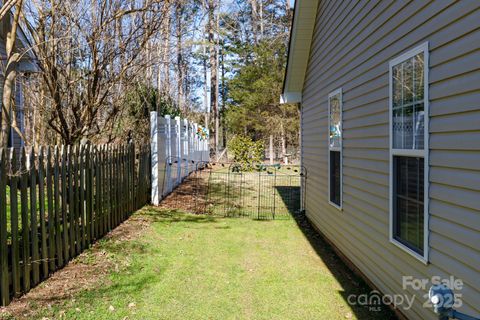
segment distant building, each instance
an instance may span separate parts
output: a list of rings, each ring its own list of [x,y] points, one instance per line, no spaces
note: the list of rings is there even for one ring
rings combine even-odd
[[[461,279],[462,285],[454,292],[461,294],[459,310],[480,318],[480,1],[338,1],[296,0],[292,34],[282,100],[287,103],[301,103],[301,161],[308,171],[306,194],[306,215],[327,240],[377,289],[385,295],[415,296],[413,306],[399,305],[397,310],[410,319],[437,319],[430,306],[424,304],[433,277]],[[423,286],[411,286],[411,279],[427,281]]]
[[[25,88],[22,80],[24,76],[30,73],[39,71],[36,62],[36,58],[32,50],[28,50],[31,46],[24,32],[21,28],[18,28],[17,33],[17,37],[15,47],[16,51],[24,54],[18,66],[18,74],[15,89],[15,98],[17,122],[23,133],[25,130],[24,101],[24,97],[23,95]],[[6,63],[6,52],[5,41],[6,35],[9,30],[5,30],[3,23],[0,23],[0,54],[2,61],[2,65],[0,71],[0,97],[3,96],[3,91],[4,75]],[[21,147],[24,143],[18,134],[12,129],[11,130],[8,147]],[[2,99],[0,99],[0,104],[2,103]]]

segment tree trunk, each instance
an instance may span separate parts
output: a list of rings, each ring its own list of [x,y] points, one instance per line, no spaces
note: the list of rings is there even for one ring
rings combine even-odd
[[[209,115],[210,111],[208,103],[208,97],[207,68],[207,63],[206,48],[207,47],[203,46],[203,59],[204,79],[204,96],[205,116],[205,126],[208,130],[209,126],[209,123],[210,119]]]
[[[182,64],[183,66],[183,59],[182,50],[183,52],[182,43],[183,39],[182,38],[182,28],[183,10],[183,6],[181,2],[182,1],[178,1],[176,5],[176,30],[177,44],[176,48],[177,52],[177,105],[179,109],[185,112],[185,107],[183,103],[184,92],[183,91],[183,82],[184,80]]]
[[[257,0],[250,0],[251,10],[251,20],[253,35],[253,39],[255,44],[259,43],[258,42],[258,15]]]
[[[222,144],[226,151],[227,148],[227,130],[225,120],[226,95],[225,88],[225,69],[224,60],[223,49],[220,53],[221,61],[221,66],[222,96],[222,111],[221,115],[222,131]],[[228,155],[226,152],[226,157],[228,160]]]
[[[2,105],[2,111],[1,139],[1,147],[8,147],[9,134],[11,130],[10,122],[12,115],[12,105],[13,87],[15,82],[16,74],[15,67],[16,69],[16,64],[11,62],[7,64],[3,88]]]
[[[284,164],[288,164],[288,157],[285,155],[287,154],[286,147],[286,142],[285,129],[282,121],[281,126],[281,143],[282,155]]]
[[[219,123],[218,114],[217,79],[217,54],[214,31],[215,33],[215,13],[216,5],[215,0],[208,0],[208,35],[209,49],[210,71],[210,106],[211,104],[214,120],[214,132],[213,147],[215,158],[218,153],[218,131]]]
[[[259,13],[260,31],[260,39],[262,39],[264,34],[264,29],[263,12],[263,4],[262,0],[260,0],[259,5]]]
[[[270,165],[273,165],[274,163],[274,149],[273,140],[273,136],[274,135],[270,134],[269,139],[269,153],[270,161]]]
[[[286,14],[287,17],[290,17],[290,12],[291,8],[290,4],[290,0],[285,0],[285,4]]]
[[[220,131],[220,118],[219,95],[219,79],[218,75],[219,71],[219,33],[220,35],[219,28],[219,18],[218,14],[215,16],[216,20],[216,30],[217,38],[215,44],[215,72],[216,76],[215,81],[215,95],[216,99],[215,100],[216,104],[215,117],[215,129],[216,147],[215,151],[217,157],[218,156],[220,143],[219,137]]]
[[[164,72],[163,77],[164,77],[163,82],[163,88],[160,88],[164,94],[170,94],[170,69],[169,71],[170,65],[169,61],[170,53],[170,24],[171,20],[170,9],[170,5],[168,1],[166,5],[167,7],[167,15],[164,32],[164,49],[162,61],[163,69]]]

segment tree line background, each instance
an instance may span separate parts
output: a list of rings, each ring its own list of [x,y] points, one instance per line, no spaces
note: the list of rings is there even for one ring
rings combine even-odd
[[[278,149],[281,156],[298,147],[299,113],[296,105],[279,105],[279,99],[283,82],[292,12],[289,0],[69,0],[11,0],[4,3],[0,16],[5,33],[6,56],[2,60],[3,85],[1,142],[5,147],[11,127],[21,136],[27,145],[74,144],[86,140],[96,143],[113,143],[133,140],[139,143],[149,143],[149,112],[155,110],[162,114],[181,115],[209,127],[212,153],[219,158],[231,140],[240,137],[258,141],[273,150]],[[15,83],[23,82],[25,129],[22,133],[13,114],[18,111],[14,99]],[[14,67],[26,56],[26,51],[34,52],[37,61],[39,72],[24,74],[18,73]],[[20,50],[15,35],[22,28],[30,43],[29,47]]]

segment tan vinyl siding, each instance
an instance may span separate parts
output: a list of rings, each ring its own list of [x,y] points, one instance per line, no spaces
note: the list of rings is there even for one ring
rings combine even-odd
[[[359,1],[320,1],[302,97],[302,162],[308,170],[306,205],[307,215],[325,236],[340,250],[385,294],[405,293],[416,296],[414,308],[401,311],[411,319],[437,319],[432,310],[422,307],[425,292],[402,289],[402,275],[408,275],[416,278],[447,277],[451,275],[464,281],[461,311],[479,317],[480,313],[480,3],[476,1],[449,2],[445,1]],[[429,41],[430,151],[429,155],[430,241],[430,263],[426,265],[389,242],[389,61],[425,41]],[[339,87],[343,89],[343,212],[328,204],[328,135],[327,102],[328,94]]]
[[[15,114],[18,126],[23,130],[24,123],[23,122],[23,114],[24,112],[23,107],[22,94],[21,89],[22,91],[22,85],[19,79],[17,82],[15,89],[15,100],[17,111],[16,109],[16,114]],[[13,132],[13,147],[18,148],[22,146],[22,140],[20,136],[14,129]]]
[[[17,83],[14,90],[15,98],[15,102],[17,106],[17,111],[16,115],[17,119],[17,124],[23,128],[24,123],[22,123],[23,118],[22,115],[24,111],[23,109],[22,92],[20,91],[22,87],[21,78],[20,73],[17,76]],[[22,141],[19,135],[13,130],[13,142],[12,147],[18,148],[22,146]],[[0,76],[0,105],[2,102],[4,78],[2,73]],[[0,41],[0,56],[6,57],[6,52],[5,45],[4,41]],[[21,88],[18,90],[16,89]]]

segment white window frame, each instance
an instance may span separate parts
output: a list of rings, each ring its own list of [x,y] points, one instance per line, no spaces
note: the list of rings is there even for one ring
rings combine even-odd
[[[328,160],[328,166],[327,170],[328,172],[328,193],[327,195],[329,204],[342,211],[343,205],[343,95],[342,88],[338,88],[330,93],[328,96],[328,123],[327,140],[328,152],[327,156]],[[340,206],[330,200],[330,188],[331,184],[330,163],[330,151],[335,151],[340,152]],[[341,133],[339,141],[340,143],[340,147],[330,147],[330,124],[331,120],[330,113],[330,101],[332,97],[337,95],[341,96],[339,97],[340,104],[340,131]]]
[[[429,43],[425,42],[390,61],[389,66],[389,162],[389,238],[390,242],[427,265],[429,258],[429,167],[429,78]],[[420,53],[424,53],[424,146],[423,150],[405,149],[393,149],[393,90],[392,71],[393,67],[412,57]],[[394,213],[393,202],[394,164],[393,157],[396,156],[419,157],[424,158],[424,232],[423,255],[416,252],[394,238]]]

